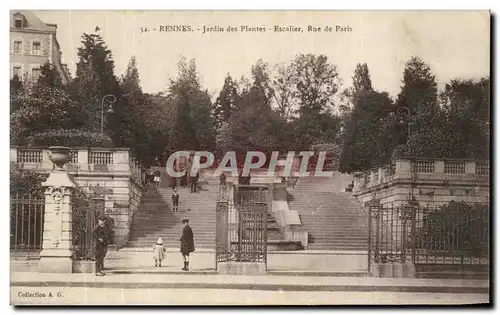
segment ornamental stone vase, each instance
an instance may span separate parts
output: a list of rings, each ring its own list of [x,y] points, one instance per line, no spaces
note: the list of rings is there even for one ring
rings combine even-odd
[[[63,171],[63,166],[70,161],[70,149],[69,147],[57,146],[53,146],[49,147],[49,151],[50,150],[48,154],[50,160],[56,167],[56,171]]]

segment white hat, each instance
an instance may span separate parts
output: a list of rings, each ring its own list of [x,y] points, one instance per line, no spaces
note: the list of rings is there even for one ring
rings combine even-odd
[[[163,241],[162,238],[159,238],[156,243],[156,244],[161,245],[163,245]]]

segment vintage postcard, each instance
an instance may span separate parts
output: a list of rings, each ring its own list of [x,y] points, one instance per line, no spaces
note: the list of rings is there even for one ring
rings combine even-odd
[[[73,11],[11,10],[10,19],[10,299],[13,305],[438,305],[490,305],[490,48],[490,11]]]

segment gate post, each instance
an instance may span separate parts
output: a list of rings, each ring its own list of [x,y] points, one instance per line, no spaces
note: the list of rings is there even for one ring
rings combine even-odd
[[[42,251],[40,253],[39,272],[60,273],[73,273],[72,242],[72,216],[71,195],[75,185],[69,177],[67,172],[63,170],[63,165],[69,161],[69,148],[56,147],[51,149],[50,159],[57,167],[49,175],[49,176],[42,186],[46,187],[45,194],[45,209],[43,231]]]

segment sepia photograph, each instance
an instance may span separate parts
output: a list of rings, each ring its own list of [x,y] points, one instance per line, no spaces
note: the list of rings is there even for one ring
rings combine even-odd
[[[297,305],[301,306],[418,305],[491,306],[491,239],[492,232],[490,192],[491,110],[491,11],[292,11],[58,10],[9,10],[10,129],[10,304],[16,306],[69,305],[159,306],[200,305]]]

